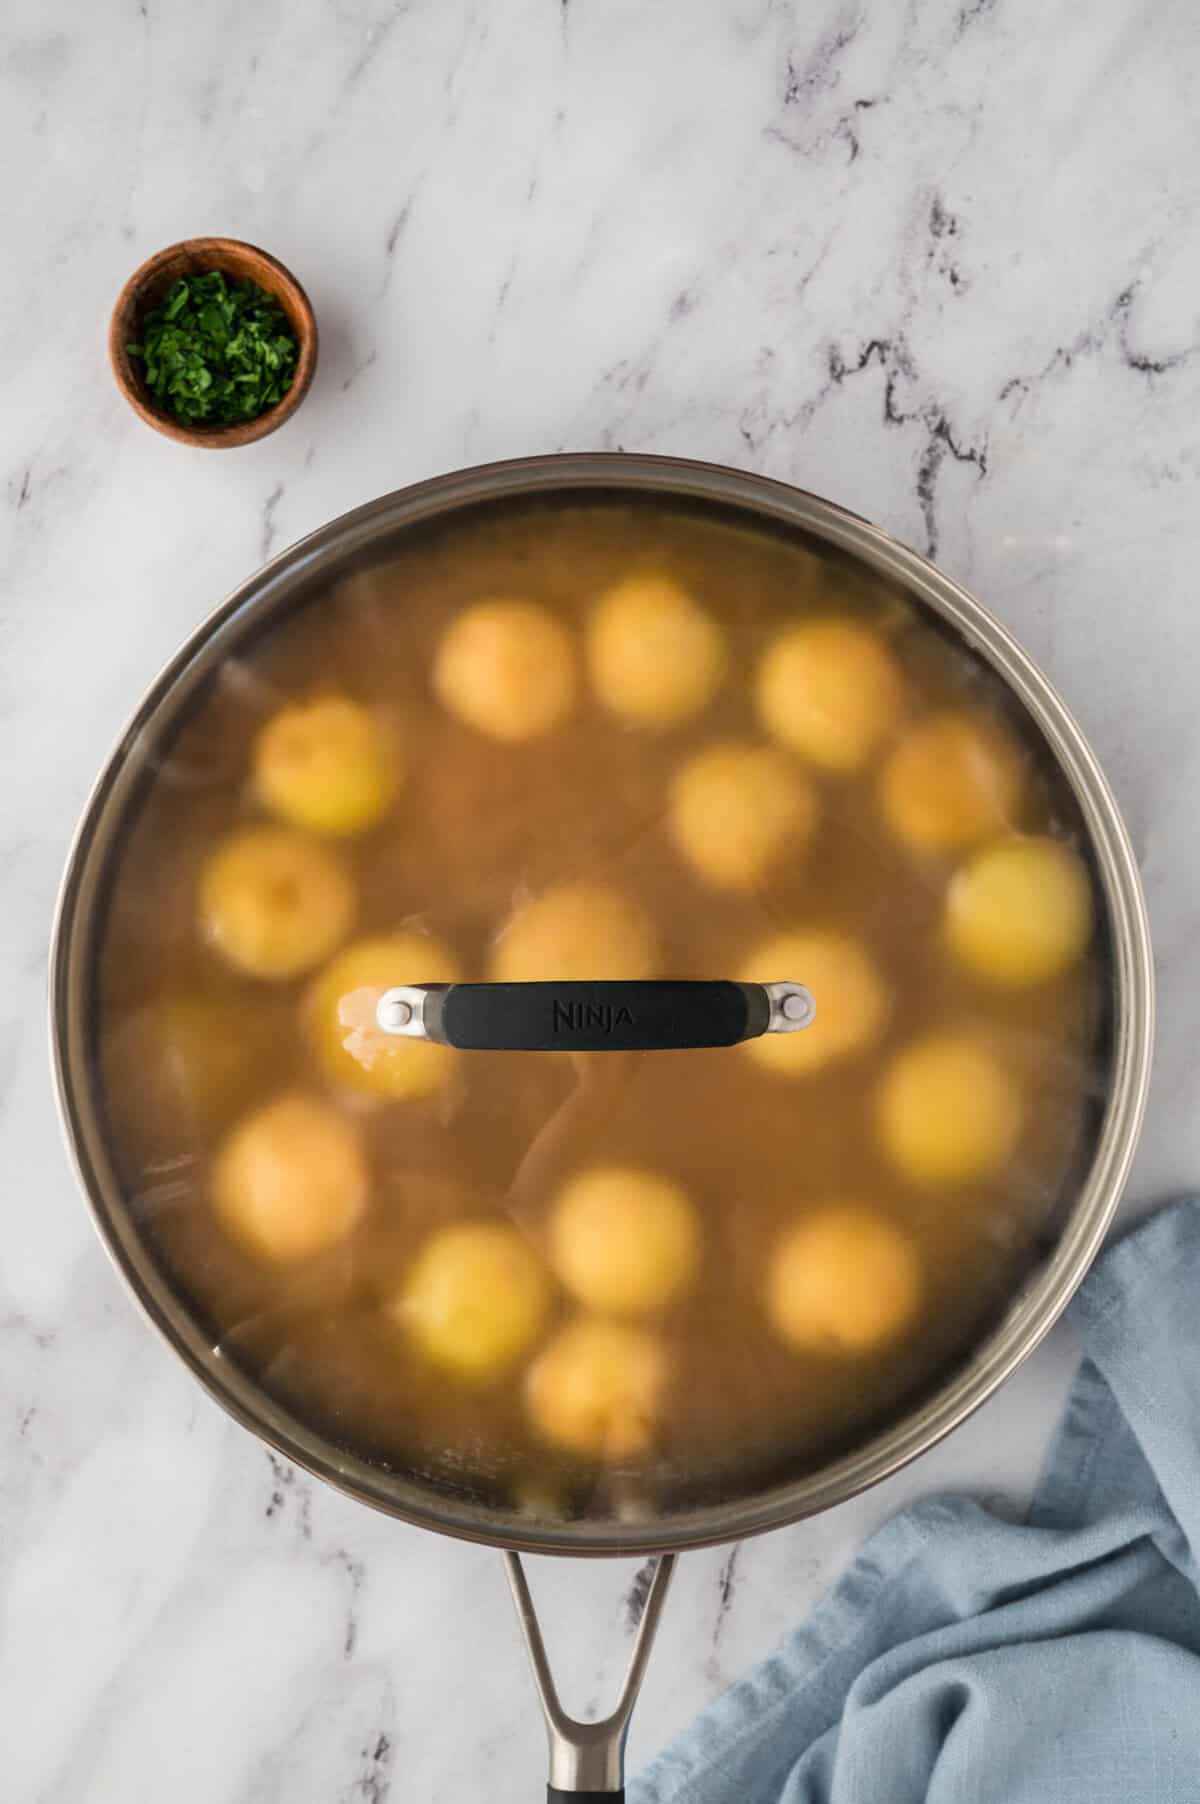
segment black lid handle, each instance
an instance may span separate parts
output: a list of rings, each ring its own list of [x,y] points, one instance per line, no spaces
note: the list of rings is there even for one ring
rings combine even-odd
[[[555,1051],[656,1050],[730,1046],[765,1033],[795,1032],[806,1028],[816,1015],[813,995],[800,983],[751,984],[728,981],[620,981],[402,985],[388,989],[377,1002],[376,1022],[383,1033],[432,1040],[462,1049]]]

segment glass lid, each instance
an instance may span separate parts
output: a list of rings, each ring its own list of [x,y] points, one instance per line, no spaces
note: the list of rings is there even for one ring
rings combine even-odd
[[[616,486],[475,501],[265,575],[183,655],[115,764],[86,912],[88,1105],[119,1200],[116,1228],[236,1414],[374,1500],[466,1531],[543,1534],[702,1518],[814,1472],[918,1407],[986,1340],[1057,1233],[1092,1158],[1109,1080],[1111,983],[1103,891],[1076,795],[1032,718],[986,659],[901,584],[827,542],[744,509]]]

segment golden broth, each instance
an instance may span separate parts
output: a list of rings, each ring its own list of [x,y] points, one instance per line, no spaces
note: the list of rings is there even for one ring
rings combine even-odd
[[[990,671],[891,588],[790,538],[668,506],[601,501],[488,509],[417,537],[386,564],[347,578],[230,661],[157,764],[123,847],[109,902],[98,989],[99,1052],[115,1153],[136,1217],[216,1341],[307,1419],[366,1454],[497,1500],[537,1495],[553,1513],[706,1501],[817,1463],[932,1382],[984,1332],[1020,1278],[1078,1167],[1100,1078],[1103,983],[1099,940],[1061,976],[1023,988],[994,987],[967,973],[946,952],[942,925],[947,885],[965,855],[913,852],[887,826],[880,803],[880,765],[907,724],[951,705],[998,726],[1019,750],[1022,795],[1008,826],[1083,846],[1077,811],[1048,754]],[[662,943],[662,976],[730,977],[769,934],[830,927],[856,936],[886,978],[892,1006],[880,1038],[825,1070],[789,1079],[763,1069],[742,1049],[647,1054],[461,1053],[432,1095],[396,1101],[341,1097],[323,1078],[302,1020],[311,977],[272,983],[241,976],[207,941],[199,917],[200,873],[215,843],[235,825],[265,819],[251,776],[255,737],[285,703],[337,692],[388,712],[403,735],[405,778],[382,823],[337,844],[358,894],[354,937],[413,924],[445,944],[467,979],[482,980],[513,903],[565,879],[604,879],[648,914]],[[524,1372],[556,1325],[574,1312],[560,1290],[533,1351],[492,1383],[469,1385],[428,1363],[388,1312],[427,1232],[459,1218],[510,1218],[544,1251],[550,1200],[570,1174],[598,1162],[640,1165],[682,1183],[700,1215],[703,1250],[692,1289],[644,1320],[665,1346],[672,1371],[652,1451],[606,1470],[544,1444],[526,1415]],[[681,855],[665,821],[671,780],[687,757],[717,740],[769,741],[753,706],[753,673],[780,628],[829,613],[871,625],[901,664],[907,693],[903,716],[859,772],[830,772],[794,758],[819,803],[808,849],[745,890],[712,888]],[[574,712],[542,737],[503,744],[456,720],[439,701],[432,676],[441,637],[464,608],[484,596],[518,596],[547,605],[579,640],[599,594],[641,569],[675,578],[722,627],[728,659],[724,682],[697,715],[656,731],[625,724],[599,706],[583,675]],[[212,1160],[237,1120],[295,1086],[325,1094],[362,1126],[370,1176],[366,1209],[336,1247],[283,1267],[256,1262],[222,1231],[211,1203]],[[910,1328],[881,1348],[850,1357],[793,1351],[769,1332],[764,1302],[771,1249],[781,1231],[823,1201],[849,1196],[872,1206],[912,1237],[924,1298]],[[964,1185],[916,1186],[897,1172],[876,1134],[876,1090],[899,1048],[942,1027],[981,1035],[1024,1096],[1024,1123],[1016,1150],[993,1178]]]

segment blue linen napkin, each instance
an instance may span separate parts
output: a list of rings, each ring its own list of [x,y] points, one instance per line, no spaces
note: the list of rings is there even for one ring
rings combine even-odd
[[[909,1509],[880,1530],[811,1619],[711,1708],[631,1786],[630,1804],[1199,1804],[1200,1787],[1200,1201],[1187,1201],[1153,1218],[1101,1257],[1068,1312],[1083,1343],[1085,1359],[1025,1525],[1006,1523],[966,1499],[938,1498]]]

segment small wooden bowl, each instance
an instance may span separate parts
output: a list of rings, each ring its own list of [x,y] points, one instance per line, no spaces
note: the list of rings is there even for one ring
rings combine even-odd
[[[318,332],[311,304],[301,284],[276,258],[248,243],[225,237],[199,237],[168,246],[140,266],[126,282],[113,309],[109,330],[109,355],[119,389],[136,413],[158,432],[181,443],[203,449],[224,449],[250,444],[276,430],[297,410],[310,385],[317,361]],[[127,344],[140,342],[143,320],[179,277],[219,270],[231,279],[252,281],[278,301],[298,342],[298,361],[292,383],[279,402],[251,420],[211,427],[186,425],[151,400],[139,363],[128,355]]]

